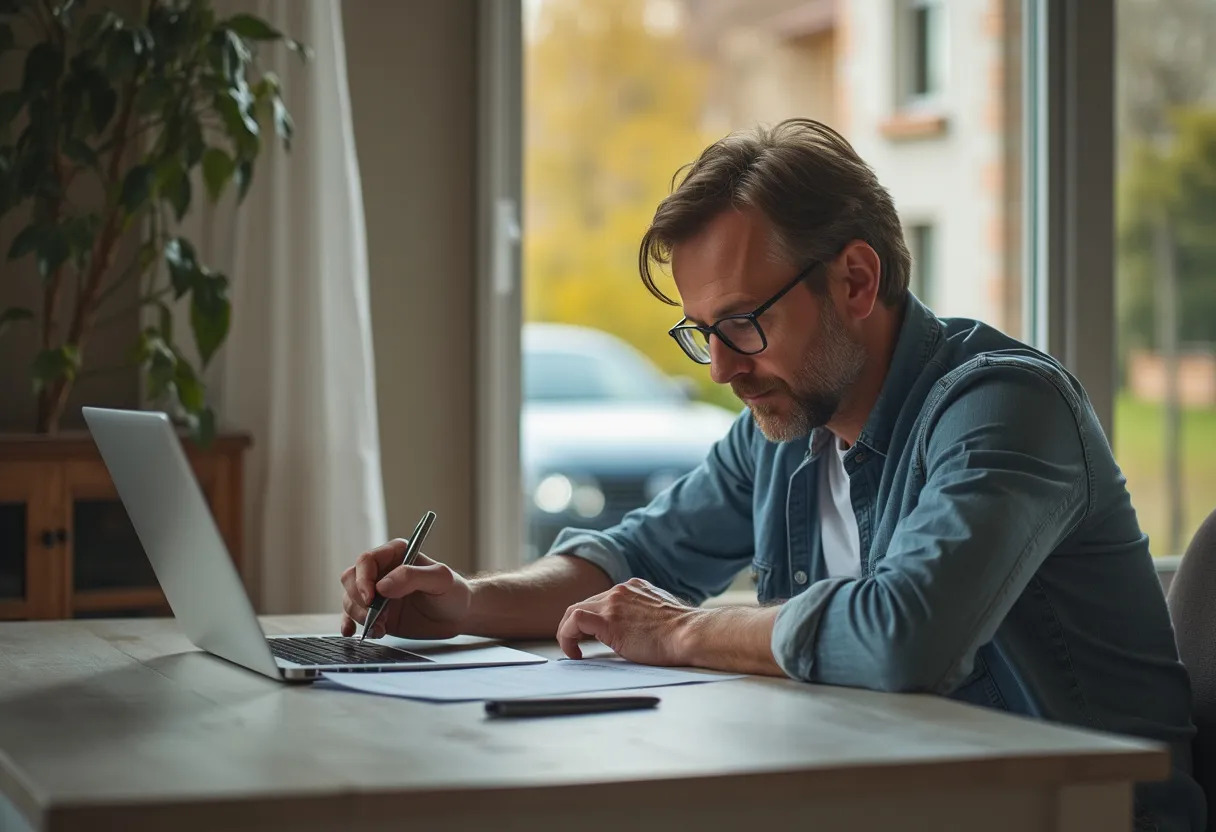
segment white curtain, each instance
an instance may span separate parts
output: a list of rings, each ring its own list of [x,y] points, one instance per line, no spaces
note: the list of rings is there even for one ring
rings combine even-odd
[[[340,3],[331,0],[221,0],[215,4],[217,15],[252,12],[316,51],[308,65],[282,46],[262,45],[258,65],[279,75],[296,134],[288,153],[267,129],[250,192],[238,210],[230,194],[214,209],[207,205],[199,182],[197,206],[183,223],[183,232],[196,244],[201,261],[231,278],[232,328],[206,379],[222,427],[250,431],[253,441],[245,466],[245,575],[260,613],[339,612],[339,574],[361,552],[387,538],[377,419],[363,204],[352,126]],[[187,333],[185,319],[174,330]]]

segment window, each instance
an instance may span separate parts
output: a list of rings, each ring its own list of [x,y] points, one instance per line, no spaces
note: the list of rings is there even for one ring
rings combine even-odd
[[[930,307],[935,307],[935,275],[936,271],[934,229],[933,225],[926,223],[910,225],[905,231],[905,235],[912,259],[912,267],[910,285],[912,292]]]
[[[1024,338],[1022,192],[1023,119],[1021,2],[939,2],[935,0],[527,0],[523,7],[523,200],[522,281],[525,345],[522,462],[529,552],[541,553],[560,524],[602,527],[696,464],[742,406],[728,388],[711,383],[707,370],[690,362],[666,334],[680,313],[650,298],[636,274],[637,244],[676,170],[725,133],[794,116],[816,118],[838,129],[873,168],[909,222],[906,237],[913,254],[915,291],[940,314],[975,317]],[[622,342],[645,357],[680,395],[586,401],[615,371],[574,367],[572,358],[529,358],[528,333],[536,324],[575,326]],[[937,102],[947,87],[947,54],[974,70],[949,80],[949,93],[969,105],[930,137],[916,124],[895,125],[904,140],[891,140],[892,106]],[[553,499],[558,484],[561,492],[600,493],[594,517]]]
[[[1116,32],[1117,205],[1116,244],[1117,389],[1114,415],[1114,447],[1154,555],[1181,554],[1200,523],[1216,506],[1216,250],[1211,243],[1216,201],[1216,68],[1210,57],[1216,49],[1216,5],[1192,0],[1118,0]]]
[[[900,62],[897,88],[900,92],[900,105],[906,107],[934,103],[942,91],[946,81],[947,45],[945,34],[945,10],[941,0],[896,0],[900,7],[901,20],[897,21],[897,36],[901,41],[899,49],[904,59]]]

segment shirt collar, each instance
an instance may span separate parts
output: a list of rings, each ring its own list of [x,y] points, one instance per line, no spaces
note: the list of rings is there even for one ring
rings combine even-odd
[[[889,368],[878,398],[867,419],[857,443],[885,457],[895,423],[907,397],[941,340],[943,328],[936,316],[910,292],[906,297],[903,320]],[[825,427],[812,430],[809,443],[810,457],[816,457],[827,447],[832,434]]]

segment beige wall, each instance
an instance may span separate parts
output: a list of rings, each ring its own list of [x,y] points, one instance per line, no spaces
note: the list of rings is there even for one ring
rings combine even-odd
[[[474,308],[476,3],[472,0],[349,0],[343,6],[349,81],[367,227],[383,476],[390,535],[407,536],[423,511],[432,508],[439,515],[426,549],[461,570],[473,564]]]

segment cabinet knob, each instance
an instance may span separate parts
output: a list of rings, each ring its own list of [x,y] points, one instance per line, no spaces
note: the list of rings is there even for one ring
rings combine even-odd
[[[53,548],[55,544],[55,536],[50,529],[47,529],[42,532],[41,541],[43,546],[48,549]]]

